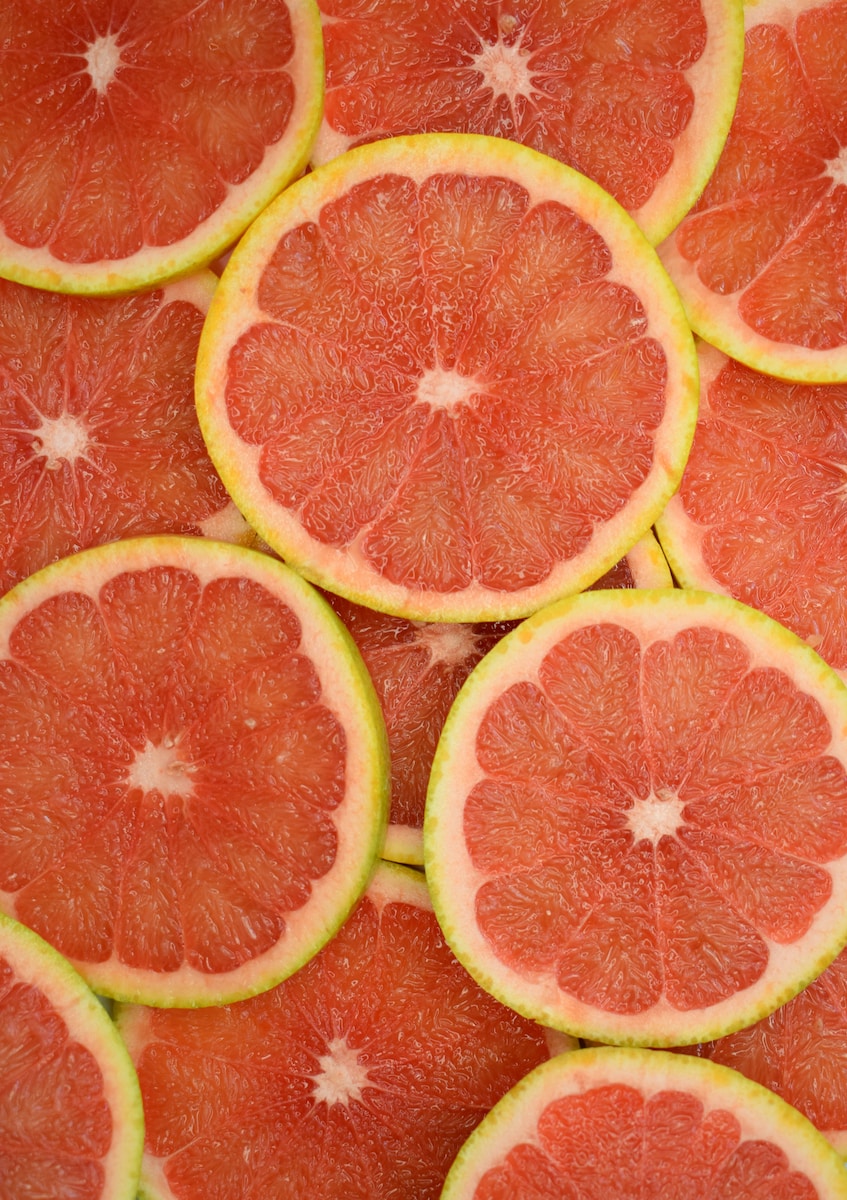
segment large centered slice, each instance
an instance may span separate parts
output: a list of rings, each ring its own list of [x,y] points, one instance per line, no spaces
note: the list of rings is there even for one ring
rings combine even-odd
[[[508,137],[570,164],[597,181],[630,211],[650,240],[658,241],[672,229],[701,191],[717,159],[729,127],[740,79],[743,44],[742,5],[736,0],[595,0],[591,3],[490,4],[487,0],[444,0],[417,6],[405,0],[386,0],[363,7],[357,0],[319,0],[326,48],[326,106],[312,162],[324,162],[349,147],[380,138],[422,132],[470,132]]]
[[[698,349],[701,366],[701,400],[693,448],[680,486],[656,526],[677,579],[685,586],[727,593],[777,619],[813,646],[843,677],[847,677],[847,620],[844,613],[847,590],[847,509],[844,502],[847,467],[847,384],[811,385],[783,381],[759,374],[702,343]]]
[[[419,619],[492,620],[527,614],[555,596],[587,586],[622,557],[651,524],[678,483],[693,433],[697,391],[694,347],[677,298],[649,245],[620,207],[593,183],[557,162],[502,139],[436,134],[385,141],[354,150],[292,185],[256,223],[234,252],[209,311],[198,358],[198,411],[211,456],[239,508],[270,545],[314,582],[375,608]]]
[[[762,0],[745,6],[746,35],[743,77],[734,120],[718,165],[698,204],[662,247],[660,253],[680,291],[695,330],[726,353],[756,369],[802,382],[847,381],[847,244],[843,235],[847,216],[847,1]]]
[[[480,982],[518,1010],[574,1033],[609,1042],[664,1046],[709,1040],[762,1017],[792,996],[828,965],[847,940],[847,688],[814,652],[771,619],[728,598],[706,593],[668,590],[590,592],[543,611],[502,640],[470,676],[447,719],[433,767],[424,828],[425,862],[438,917],[457,955]]]
[[[387,803],[385,738],[371,684],[348,634],[314,590],[270,556],[203,539],[160,538],[121,541],[63,560],[24,581],[0,602],[0,906],[33,928],[72,960],[98,991],[154,1004],[209,1004],[256,993],[296,969],[332,935],[362,892],[382,840]]]
[[[0,1195],[9,1200],[48,1197],[58,1200],[134,1200],[137,1190],[143,1143],[142,1103],[136,1075],[126,1050],[108,1015],[77,973],[58,953],[25,927],[0,914]]]
[[[302,970],[270,992],[237,1005],[197,1012],[121,1008],[117,1020],[138,1068],[148,1128],[141,1185],[148,1200],[227,1200],[250,1196],[336,1200],[435,1200],[456,1151],[484,1114],[510,1087],[562,1045],[561,1039],[510,1012],[473,984],[447,948],[433,915],[422,876],[405,868],[384,865],[378,870],[360,904],[330,944]]]
[[[4,0],[0,74],[0,275],[54,291],[112,292],[147,286],[204,264],[232,242],[267,203],[305,164],[323,105],[323,60],[319,16],[312,0],[173,0],[164,3],[89,4],[86,0]]]
[[[61,296],[0,279],[0,593],[59,557],[121,537],[155,533],[206,534],[222,540],[249,539],[250,531],[228,496],[206,452],[193,403],[194,366],[201,327],[217,280],[205,271],[155,291],[130,297],[100,298]]]
[[[591,1200],[610,1197],[637,1197],[643,1200],[683,1197],[692,1200],[842,1200],[847,1196],[847,1174],[840,1159],[808,1121],[765,1089],[734,1072],[705,1061],[645,1050],[599,1049],[565,1055],[539,1067],[496,1106],[463,1147],[448,1178],[442,1200]]]

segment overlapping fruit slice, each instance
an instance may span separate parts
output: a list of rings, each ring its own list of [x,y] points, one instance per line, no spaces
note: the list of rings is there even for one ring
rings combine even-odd
[[[566,1044],[560,1038],[504,1008],[471,981],[447,948],[434,917],[422,877],[405,867],[381,865],[359,905],[333,940],[305,967],[273,990],[238,1004],[197,1012],[121,1007],[117,1019],[139,1072],[147,1124],[142,1186],[149,1200],[205,1200],[210,1196],[240,1196],[436,1200],[453,1156],[487,1110],[525,1074]]]
[[[711,593],[671,590],[590,592],[549,607],[502,640],[468,679],[449,714],[434,762],[424,826],[425,861],[436,912],[455,953],[477,979],[517,1010],[582,1036],[608,1042],[663,1046],[710,1040],[767,1015],[822,972],[847,942],[847,689],[819,657],[787,630],[759,612]]]
[[[555,596],[585,587],[613,565],[646,532],[678,483],[693,433],[697,391],[693,343],[676,296],[655,254],[626,214],[598,186],[553,160],[500,138],[430,134],[381,142],[353,150],[295,183],[258,220],[231,257],[210,309],[198,358],[198,411],[211,456],[237,505],[270,546],[313,581],[358,603],[416,619],[495,620],[524,615]]]
[[[254,994],[295,970],[332,936],[362,892],[381,844],[387,812],[387,758],[377,700],[358,653],[342,625],[312,588],[270,556],[205,539],[163,537],[116,542],[60,561],[17,586],[0,603],[0,907],[30,926],[69,958],[99,992],[154,1004],[210,1004]]]
[[[25,0],[5,0],[0,51],[0,275],[54,291],[113,292],[147,286],[205,264],[238,237],[250,221],[306,163],[323,105],[323,58],[319,16],[312,0],[158,0],[143,3],[78,0],[33,4]]]

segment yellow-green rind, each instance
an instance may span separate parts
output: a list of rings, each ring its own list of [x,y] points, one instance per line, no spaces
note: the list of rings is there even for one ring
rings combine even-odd
[[[371,680],[352,637],[326,601],[307,582],[275,558],[245,547],[202,538],[159,536],[123,540],[81,552],[46,567],[16,586],[0,600],[0,659],[8,656],[9,635],[18,620],[51,595],[72,589],[95,597],[104,582],[122,572],[169,564],[191,570],[205,583],[226,574],[243,574],[259,582],[292,607],[303,629],[302,642],[321,681],[323,702],[336,713],[346,734],[348,794],[340,807],[344,815],[335,862],[327,874],[312,882],[311,896],[304,908],[286,915],[287,932],[296,947],[283,953],[283,942],[237,969],[208,975],[185,965],[166,975],[126,966],[113,958],[103,963],[71,962],[94,990],[118,1001],[165,1007],[196,1007],[230,1003],[269,989],[305,964],[339,929],[365,890],[384,841],[389,805],[389,751],[380,706]],[[0,910],[14,916],[14,893],[0,892]]]
[[[323,112],[324,78],[323,36],[316,0],[286,0],[292,24],[295,46],[290,72],[295,84],[295,106],[282,139],[267,148],[262,164],[245,180],[231,188],[226,202],[186,237],[170,246],[146,246],[125,259],[103,260],[90,263],[65,263],[43,250],[24,247],[0,233],[0,276],[26,285],[51,291],[93,295],[119,294],[146,290],[204,268],[231,246],[279,192],[306,169]]]
[[[629,550],[626,557],[633,579],[635,587],[641,589],[668,588],[673,587],[673,581],[668,563],[662,548],[653,530],[649,530]]]
[[[539,1116],[550,1103],[566,1095],[579,1095],[592,1088],[616,1084],[635,1087],[646,1097],[674,1089],[692,1094],[703,1106],[704,1114],[719,1108],[732,1114],[739,1123],[742,1140],[772,1142],[786,1154],[790,1170],[805,1173],[820,1196],[830,1200],[847,1200],[847,1172],[840,1157],[808,1119],[772,1092],[731,1069],[705,1059],[644,1049],[601,1048],[585,1049],[552,1059],[536,1068],[495,1105],[461,1148],[445,1181],[440,1200],[471,1200],[484,1173],[500,1164],[513,1145],[536,1142],[535,1133]],[[586,1144],[586,1155],[603,1156],[605,1147]]]
[[[677,294],[649,243],[624,209],[596,184],[567,166],[514,142],[473,134],[423,134],[372,143],[347,152],[297,181],[269,206],[237,246],[224,271],[201,335],[196,374],[197,415],[210,456],[233,499],[260,537],[308,580],[357,603],[410,619],[467,622],[499,620],[525,616],[560,596],[586,588],[619,561],[652,525],[679,484],[696,426],[698,391],[697,363],[693,340]],[[625,507],[597,530],[588,550],[560,565],[541,583],[510,594],[476,585],[451,594],[401,587],[360,566],[352,553],[325,547],[304,533],[301,523],[267,495],[255,469],[260,448],[244,444],[229,425],[225,405],[228,357],[239,336],[265,317],[255,301],[259,278],[283,233],[316,216],[323,204],[378,173],[394,172],[420,181],[435,173],[454,171],[513,178],[528,190],[531,202],[555,199],[572,208],[607,240],[614,260],[608,279],[628,284],[647,304],[654,334],[664,346],[669,365],[666,414],[657,433],[653,468]]]
[[[564,995],[550,978],[530,980],[497,959],[477,927],[473,910],[477,875],[465,848],[463,829],[464,804],[471,786],[481,776],[473,751],[478,724],[495,698],[516,682],[532,677],[544,654],[567,633],[588,623],[609,621],[632,629],[641,640],[668,639],[692,623],[708,622],[741,638],[751,655],[751,666],[781,667],[819,702],[833,730],[829,751],[847,767],[847,688],[835,672],[802,640],[768,616],[729,597],[696,590],[677,589],[588,591],[549,606],[526,620],[494,646],[469,675],[450,710],[434,757],[424,819],[424,865],[436,915],[453,953],[482,987],[520,1014],[580,1038],[611,1045],[663,1047],[711,1041],[761,1019],[793,997],[822,973],[847,944],[847,858],[826,864],[833,878],[833,898],[815,917],[798,953],[797,942],[787,947],[768,942],[771,963],[784,960],[786,965],[775,973],[769,968],[760,982],[711,1007],[680,1012],[663,1003],[633,1018],[609,1013]]]
[[[102,1200],[134,1200],[140,1173],[144,1138],[144,1120],[140,1088],[131,1058],[108,1013],[72,965],[51,946],[30,929],[0,911],[0,957],[9,963],[18,979],[39,989],[67,1026],[71,1038],[86,1048],[93,1056],[102,1072],[104,1092],[113,1120],[112,1143],[107,1157],[102,1163],[104,1174]]]

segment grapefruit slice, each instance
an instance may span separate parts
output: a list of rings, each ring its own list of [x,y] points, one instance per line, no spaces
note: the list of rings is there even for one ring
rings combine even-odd
[[[166,3],[92,5],[85,0],[31,4],[21,0],[4,3],[0,72],[0,276],[50,290],[103,293],[143,288],[206,264],[233,242],[270,199],[303,169],[320,119],[323,97],[323,57],[319,16],[312,0],[170,0]]]
[[[449,1174],[441,1200],[510,1200],[517,1196],[535,1200],[562,1200],[566,1197],[636,1197],[640,1200],[658,1200],[670,1196],[696,1200],[730,1197],[736,1200],[838,1200],[847,1196],[847,1174],[840,1159],[808,1121],[770,1092],[733,1071],[702,1060],[660,1052],[617,1048],[580,1051],[548,1061],[520,1083],[490,1112],[464,1146]]]
[[[648,529],[678,484],[696,419],[696,355],[678,299],[650,246],[616,202],[583,176],[525,147],[498,138],[431,134],[380,142],[351,151],[293,184],[257,221],[233,253],[209,310],[198,357],[197,398],[200,422],[213,461],[239,509],[269,545],[312,581],[355,602],[415,620],[504,620],[526,614],[555,596],[585,587],[613,565]]]
[[[455,953],[482,985],[516,1010],[577,1035],[603,1042],[666,1046],[710,1040],[763,1017],[821,973],[847,942],[847,688],[811,649],[771,619],[721,595],[671,590],[589,592],[544,610],[505,637],[472,673],[450,711],[433,764],[424,828],[425,863],[435,910]]]
[[[435,1200],[455,1153],[484,1114],[514,1083],[564,1045],[556,1036],[506,1010],[472,982],[447,948],[433,915],[422,876],[404,867],[380,865],[363,899],[334,939],[303,969],[271,991],[236,1005],[197,1012],[121,1007],[116,1018],[139,1072],[147,1125],[141,1188],[149,1200],[203,1200],[214,1195],[245,1196]]]
[[[847,620],[844,613],[847,590],[847,519],[843,505],[847,467],[847,384],[813,385],[782,381],[760,374],[701,343],[701,402],[693,447],[678,493],[672,498],[656,527],[676,577],[684,585],[728,594],[771,615],[812,645],[843,677],[847,678]]]
[[[453,700],[473,667],[515,623],[511,622],[469,623],[417,622],[384,614],[329,594],[327,598],[352,635],[358,647],[377,691],[386,725],[391,761],[391,801],[389,822],[382,857],[415,865],[423,863],[422,825],[429,773],[441,729]],[[670,587],[673,581],[657,540],[649,533],[592,587]]]
[[[135,1200],[143,1147],[143,1113],[138,1081],[129,1056],[109,1017],[80,977],[60,955],[29,930],[0,913],[0,1183],[0,1194],[8,1200],[42,1197],[72,1200]]]
[[[727,135],[739,86],[743,48],[742,4],[735,0],[633,0],[573,4],[493,5],[482,0],[416,5],[404,0],[388,0],[364,7],[355,0],[319,0],[326,50],[326,98],[324,116],[311,160],[322,164],[347,148],[380,138],[422,132],[466,132],[495,135],[521,142],[571,165],[598,182],[629,210],[651,241],[659,241],[678,223],[705,185]]]
[[[0,600],[0,771],[0,907],[31,927],[73,961],[94,988],[108,996],[156,1004],[193,1005],[219,1003],[261,991],[301,966],[338,928],[363,890],[382,841],[387,810],[387,763],[379,707],[359,656],[340,622],[313,589],[276,560],[250,550],[202,539],[164,537],[116,542],[63,560],[29,578]]]
[[[844,1080],[847,1073],[847,952],[843,952],[820,976],[797,996],[768,1017],[745,1029],[688,1051],[734,1069],[775,1092],[811,1120],[843,1158],[847,1156],[847,1100],[844,1089]]]
[[[716,171],[690,214],[660,248],[661,257],[679,288],[693,327],[702,337],[736,359],[760,371],[803,382],[847,381],[847,250],[843,233],[847,217],[847,8],[846,0],[762,0],[745,6],[746,33],[743,76],[735,117]]]
[[[206,534],[221,540],[250,540],[251,531],[230,500],[206,453],[193,402],[194,367],[202,323],[217,282],[211,272],[201,272],[141,296],[101,298],[60,296],[0,279],[0,593],[52,561],[87,547],[124,537],[153,533]]]

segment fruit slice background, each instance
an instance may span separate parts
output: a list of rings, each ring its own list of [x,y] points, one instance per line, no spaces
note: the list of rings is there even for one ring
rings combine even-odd
[[[253,993],[294,971],[331,936],[362,892],[382,840],[387,812],[387,762],[376,698],[354,646],[321,597],[282,564],[251,551],[203,539],[162,537],[115,542],[56,563],[7,594],[0,607],[0,742],[4,747],[0,804],[0,904],[64,952],[99,992],[156,1004],[210,1004]]]

